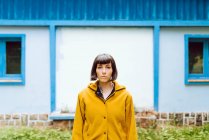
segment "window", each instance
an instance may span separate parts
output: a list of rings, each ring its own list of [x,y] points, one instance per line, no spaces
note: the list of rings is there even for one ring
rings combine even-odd
[[[209,35],[185,35],[185,84],[209,84]]]
[[[23,85],[25,84],[25,72],[24,68],[25,64],[25,35],[20,34],[16,35],[14,35],[0,34],[0,85],[9,85],[14,84],[14,85],[18,84]]]

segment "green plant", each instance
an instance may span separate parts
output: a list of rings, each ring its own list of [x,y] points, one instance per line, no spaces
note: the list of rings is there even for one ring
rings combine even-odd
[[[166,125],[165,127],[153,129],[151,128],[146,129],[142,128],[139,128],[138,131],[139,140],[208,140],[209,138],[209,125],[200,126],[200,127],[195,126],[181,127]],[[71,140],[71,132],[69,131],[63,131],[56,129],[42,129],[26,127],[22,127],[18,128],[14,127],[7,127],[5,128],[0,128],[0,140]]]
[[[208,140],[209,138],[209,125],[205,125],[200,127],[194,126],[183,127],[179,127],[175,126],[176,127],[172,127],[168,125],[162,128],[154,129],[147,129],[139,128],[138,132],[139,138],[139,140]]]
[[[70,140],[71,138],[71,133],[68,131],[62,131],[55,129],[43,129],[33,128],[25,127],[17,128],[11,127],[7,127],[5,128],[1,128],[0,131],[0,140]]]

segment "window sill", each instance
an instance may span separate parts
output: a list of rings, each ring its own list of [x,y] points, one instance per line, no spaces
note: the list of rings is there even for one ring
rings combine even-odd
[[[185,84],[188,85],[209,85],[209,78],[208,77],[203,79],[202,78],[198,79],[199,78],[190,78],[185,80]]]
[[[189,79],[188,82],[193,82],[191,83],[195,82],[199,82],[204,83],[205,82],[209,82],[209,79]]]
[[[19,78],[15,77],[13,78],[9,77],[11,78],[0,78],[0,85],[24,85],[25,84],[23,79],[18,77]]]
[[[0,83],[14,83],[12,82],[18,83],[23,81],[19,79],[0,79]]]

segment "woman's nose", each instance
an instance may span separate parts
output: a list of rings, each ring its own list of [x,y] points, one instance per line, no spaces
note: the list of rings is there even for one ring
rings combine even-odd
[[[102,73],[106,73],[106,68],[103,68],[102,71]]]

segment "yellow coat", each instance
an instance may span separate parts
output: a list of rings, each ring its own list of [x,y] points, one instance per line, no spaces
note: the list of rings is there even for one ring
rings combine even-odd
[[[97,89],[97,83],[92,83],[85,89],[79,93],[78,98],[76,110],[74,123],[72,136],[72,140],[137,140],[136,124],[135,119],[133,102],[132,97],[129,93],[124,86],[119,85],[118,83],[114,81],[115,87],[115,92],[106,100],[99,98],[95,93]]]

